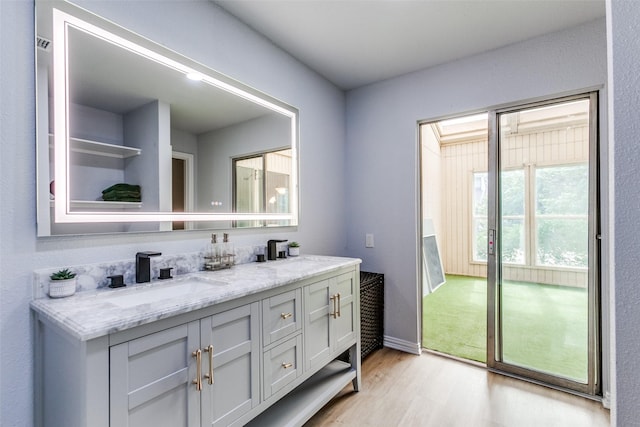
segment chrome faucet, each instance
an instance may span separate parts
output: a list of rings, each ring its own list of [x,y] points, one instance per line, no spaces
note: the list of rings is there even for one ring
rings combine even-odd
[[[277,248],[276,243],[285,242],[287,242],[287,240],[269,240],[267,244],[267,259],[270,260],[276,260],[277,258]]]
[[[155,256],[159,256],[162,254],[160,252],[148,251],[136,253],[136,283],[141,283],[150,282],[151,278],[150,257]]]

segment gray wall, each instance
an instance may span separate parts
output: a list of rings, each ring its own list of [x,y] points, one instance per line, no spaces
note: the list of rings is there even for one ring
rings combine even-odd
[[[418,282],[418,209],[419,203],[418,172],[418,120],[442,118],[447,115],[478,111],[493,106],[540,97],[546,97],[606,84],[606,41],[605,20],[601,19],[566,31],[551,34],[457,61],[350,91],[347,95],[347,155],[348,245],[350,255],[363,258],[362,270],[385,273],[385,334],[387,343],[411,351],[418,351],[420,336],[420,292]],[[365,248],[365,233],[374,233],[376,248]],[[606,119],[600,123],[606,127]]]
[[[615,247],[611,271],[615,276],[615,320],[613,331],[615,342],[616,387],[612,425],[629,426],[638,424],[640,413],[640,337],[638,330],[640,323],[640,292],[638,282],[638,264],[640,249],[640,193],[638,182],[638,162],[640,158],[640,122],[637,115],[640,110],[640,6],[636,1],[609,0],[607,4],[609,55],[609,81],[613,83],[609,98],[610,115],[614,117],[609,134],[614,154],[613,158],[614,168],[613,176],[615,201],[611,207],[615,223],[614,243]]]
[[[0,81],[0,258],[2,275],[0,281],[0,423],[3,427],[32,425],[32,328],[29,309],[31,295],[32,271],[36,269],[133,258],[137,250],[157,250],[170,254],[204,249],[209,241],[209,232],[154,233],[151,243],[148,235],[36,238],[35,153],[34,22],[33,2],[26,0],[0,0],[0,38],[1,42]],[[300,111],[301,153],[301,221],[297,231],[231,232],[231,237],[237,246],[266,243],[269,238],[287,238],[301,242],[308,253],[345,255],[346,242],[344,195],[344,94],[336,88],[208,1],[149,1],[91,1],[83,3],[86,7],[122,25],[297,107]]]
[[[232,159],[253,154],[284,148],[283,144],[291,140],[291,121],[286,117],[276,113],[272,113],[237,124],[203,134],[198,136],[198,147],[199,152],[198,163],[197,189],[198,211],[206,212],[210,211],[227,212],[232,211],[232,178],[233,174]],[[216,209],[211,207],[211,200],[223,201],[223,206]]]

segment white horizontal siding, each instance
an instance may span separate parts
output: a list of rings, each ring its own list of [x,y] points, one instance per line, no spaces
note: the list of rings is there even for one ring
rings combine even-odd
[[[472,262],[472,180],[473,172],[487,171],[488,143],[485,139],[455,144],[449,144],[441,146],[441,206],[442,224],[439,228],[438,240],[441,247],[443,265],[447,274],[487,277],[486,264]],[[503,149],[501,159],[503,168],[518,168],[528,165],[541,166],[584,162],[588,161],[588,126],[574,127],[511,135],[501,141]],[[531,267],[504,266],[503,275],[504,279],[573,286],[586,286],[586,272],[573,270]],[[430,191],[429,184],[425,183],[426,192]]]

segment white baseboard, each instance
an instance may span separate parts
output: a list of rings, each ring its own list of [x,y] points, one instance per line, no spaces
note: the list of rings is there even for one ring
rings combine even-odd
[[[385,335],[383,338],[383,345],[386,347],[391,348],[413,354],[420,355],[421,353],[421,347],[420,343],[411,342],[404,340],[399,339]]]

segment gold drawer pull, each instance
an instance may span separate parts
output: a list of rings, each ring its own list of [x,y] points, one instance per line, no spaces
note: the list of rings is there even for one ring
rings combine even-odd
[[[208,353],[209,365],[209,370],[208,374],[205,374],[204,377],[208,379],[208,384],[211,385],[214,383],[213,372],[213,345],[210,345],[203,350]]]
[[[328,314],[331,316],[333,316],[334,319],[336,319],[338,314],[336,306],[337,295],[333,295],[329,297],[331,298],[330,299],[333,303],[333,312]]]
[[[191,382],[196,385],[196,390],[201,392],[202,388],[201,373],[201,352],[200,348],[192,353],[192,356],[196,358],[196,361],[197,375],[196,379]]]
[[[294,364],[290,363],[283,362],[281,366],[285,369],[292,367],[293,365]]]
[[[287,319],[291,317],[292,317],[292,313],[281,313],[281,318],[283,319]]]
[[[337,295],[336,293],[337,299],[337,317],[341,317],[341,299],[340,301],[341,296],[339,292]]]

